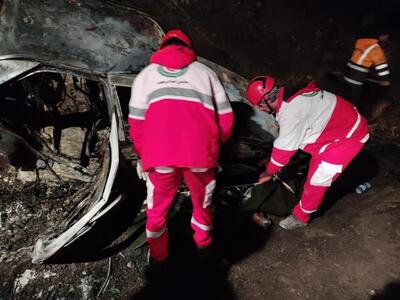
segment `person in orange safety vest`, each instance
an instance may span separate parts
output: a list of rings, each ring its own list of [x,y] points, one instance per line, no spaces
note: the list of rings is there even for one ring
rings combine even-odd
[[[359,108],[362,95],[363,87],[367,78],[372,79],[371,81],[380,84],[376,87],[381,90],[379,97],[384,97],[390,83],[389,77],[390,73],[389,67],[386,56],[384,52],[383,47],[387,42],[389,38],[389,34],[384,33],[365,34],[356,40],[353,52],[350,59],[347,64],[344,79],[347,84],[347,91],[346,98],[355,104]]]

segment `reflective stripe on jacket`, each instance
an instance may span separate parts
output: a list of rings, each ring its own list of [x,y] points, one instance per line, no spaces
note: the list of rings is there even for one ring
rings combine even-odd
[[[377,39],[365,38],[363,39],[359,39],[356,41],[355,48],[346,68],[346,73],[344,79],[348,82],[355,85],[363,85],[366,78],[371,70],[374,70],[379,80],[386,81],[390,73],[388,64],[383,50],[379,44]]]
[[[233,115],[231,106],[224,89],[215,72],[200,62],[194,61],[184,68],[175,70],[153,63],[146,67],[136,78],[133,85],[131,99],[129,105],[129,122],[132,130],[131,135],[134,140],[136,149],[141,157],[144,169],[160,166],[168,166],[210,168],[217,165],[220,144],[226,141],[232,133]]]
[[[353,138],[354,132],[366,127],[367,123],[351,103],[329,92],[321,90],[312,90],[310,85],[309,85],[281,104],[276,118],[280,128],[278,138],[274,141],[274,145],[270,160],[267,166],[267,174],[274,174],[289,162],[292,156],[300,149],[313,155],[318,155],[323,148],[331,142],[342,139]],[[368,137],[362,136],[360,140]]]

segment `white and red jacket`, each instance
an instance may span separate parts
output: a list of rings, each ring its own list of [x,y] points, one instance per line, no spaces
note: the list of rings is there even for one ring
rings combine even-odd
[[[231,106],[223,87],[214,71],[196,60],[196,56],[193,50],[182,46],[171,45],[162,48],[153,54],[150,64],[138,74],[133,84],[129,108],[130,135],[134,142],[136,151],[141,158],[145,170],[161,166],[208,168],[217,166],[220,145],[231,136],[234,118]]]
[[[329,92],[325,91],[319,89],[314,82],[310,82],[305,88],[299,90],[285,99],[285,88],[281,88],[280,94],[278,99],[276,119],[279,125],[279,135],[275,141],[270,160],[267,165],[266,170],[267,174],[271,175],[277,172],[290,161],[291,157],[300,149],[312,155],[322,153],[329,144],[339,140],[351,138],[356,130],[362,127],[366,127],[367,123],[352,104],[344,99]],[[361,142],[365,142],[369,136],[367,133]]]

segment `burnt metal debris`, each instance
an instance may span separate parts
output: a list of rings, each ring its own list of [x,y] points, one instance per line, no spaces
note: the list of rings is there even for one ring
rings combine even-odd
[[[150,56],[158,46],[163,33],[159,25],[144,13],[122,5],[95,1],[5,0],[0,9],[0,149],[0,251],[0,261],[10,261],[25,258],[31,254],[33,263],[45,263],[57,252],[87,232],[122,199],[128,197],[125,191],[118,186],[117,175],[123,168],[132,167],[136,160],[127,133],[127,110],[131,85],[136,75],[148,62]],[[221,160],[226,176],[230,178],[226,183],[241,184],[242,173],[257,170],[254,158],[263,159],[272,146],[272,142],[278,131],[272,116],[254,111],[244,97],[247,80],[223,67],[205,59],[199,58],[218,74],[232,103],[236,118],[236,124],[233,137],[222,150]],[[140,208],[144,195],[137,194],[135,200]],[[134,224],[141,224],[143,215],[139,212]]]

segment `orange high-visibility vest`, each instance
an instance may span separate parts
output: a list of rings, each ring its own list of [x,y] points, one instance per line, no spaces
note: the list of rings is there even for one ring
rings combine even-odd
[[[347,70],[344,79],[348,82],[355,85],[363,85],[366,78],[368,74],[371,70],[375,70],[377,76],[381,81],[387,80],[390,73],[386,57],[383,50],[379,44],[377,39],[368,38],[357,39],[353,53],[351,58],[347,64]]]

